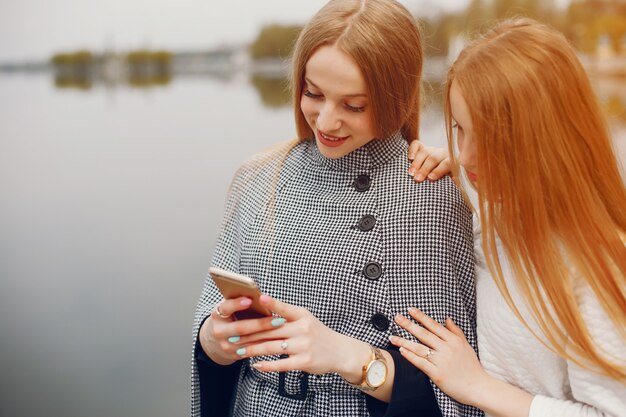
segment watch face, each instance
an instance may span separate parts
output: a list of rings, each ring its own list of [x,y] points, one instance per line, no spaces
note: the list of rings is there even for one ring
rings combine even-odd
[[[385,363],[381,360],[374,360],[370,365],[367,371],[367,384],[372,387],[378,387],[382,385],[385,381],[387,373],[387,368]]]

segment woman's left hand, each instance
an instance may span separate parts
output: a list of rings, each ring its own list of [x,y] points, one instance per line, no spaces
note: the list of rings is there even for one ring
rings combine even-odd
[[[345,377],[350,375],[355,370],[360,378],[361,367],[371,355],[370,347],[365,343],[341,334],[329,328],[322,323],[305,308],[282,302],[266,295],[262,295],[260,299],[270,310],[286,319],[286,323],[279,328],[257,333],[248,337],[242,337],[238,344],[245,345],[245,352],[242,358],[255,356],[289,354],[288,358],[271,361],[260,361],[253,364],[256,370],[267,372],[280,372],[294,370],[299,370],[314,374],[321,374],[335,371]]]
[[[417,309],[411,308],[409,313],[422,327],[402,315],[396,316],[395,321],[423,343],[418,343],[395,336],[390,337],[391,343],[399,347],[401,354],[415,366],[427,374],[434,383],[444,392],[458,401],[465,404],[473,404],[479,394],[487,384],[490,378],[480,363],[475,352],[465,337],[463,331],[448,318],[445,327]]]

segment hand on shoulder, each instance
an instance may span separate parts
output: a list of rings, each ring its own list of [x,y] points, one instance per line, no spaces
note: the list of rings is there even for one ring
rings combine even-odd
[[[446,175],[451,173],[451,163],[448,151],[447,149],[427,146],[418,140],[414,140],[409,144],[408,157],[412,162],[408,172],[413,177],[416,182],[421,182],[427,179],[435,181]]]

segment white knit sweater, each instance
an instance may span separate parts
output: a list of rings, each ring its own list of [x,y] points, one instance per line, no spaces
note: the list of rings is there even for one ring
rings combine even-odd
[[[478,342],[481,362],[488,373],[523,389],[534,395],[530,410],[529,417],[573,417],[626,416],[626,386],[612,379],[582,368],[571,362],[563,359],[540,343],[513,313],[500,293],[488,270],[481,244],[480,224],[474,216],[474,237],[476,262],[477,308]],[[597,345],[626,363],[626,344],[588,287],[579,284],[575,291],[583,317]],[[541,334],[515,286],[502,246],[498,243],[499,254],[508,287],[515,303],[526,320],[530,323],[537,334]]]

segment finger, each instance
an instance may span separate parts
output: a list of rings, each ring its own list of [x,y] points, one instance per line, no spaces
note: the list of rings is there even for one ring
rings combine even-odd
[[[261,304],[267,306],[270,310],[279,315],[283,317],[289,321],[294,321],[300,318],[308,312],[306,309],[283,302],[273,298],[265,294],[260,296],[260,300]]]
[[[401,315],[397,315],[395,318],[396,323],[397,323],[406,330],[413,335],[423,344],[431,348],[436,350],[441,347],[442,341],[439,337],[432,333],[428,330],[415,323],[407,318]]]
[[[432,181],[436,181],[446,175],[451,173],[451,165],[449,157],[445,159],[427,175],[428,179]]]
[[[408,361],[427,375],[432,380],[436,379],[435,375],[437,371],[437,368],[434,364],[422,357],[417,355],[408,349],[401,347],[399,350],[403,357],[405,357]]]
[[[427,355],[430,350],[431,349],[422,344],[418,343],[396,336],[390,336],[389,339],[392,344],[398,347],[401,347],[409,350],[418,356],[423,357]]]
[[[274,328],[249,334],[241,337],[239,344],[245,345],[250,344],[258,343],[271,340],[284,339],[289,338],[295,336],[294,327],[288,323]]]
[[[408,152],[408,157],[410,160],[414,160],[419,150],[423,147],[423,143],[418,140],[414,140],[410,142]]]
[[[274,355],[287,354],[294,355],[298,350],[295,339],[280,339],[278,340],[273,340],[260,343],[250,344],[245,347],[245,353],[240,357],[245,358],[259,356],[267,356]]]
[[[450,330],[451,332],[457,336],[463,338],[461,339],[467,342],[467,340],[464,333],[462,329],[455,324],[452,319],[448,318],[446,320],[446,328]]]
[[[256,369],[263,372],[283,372],[300,369],[302,368],[301,362],[297,356],[289,356],[288,358],[271,361],[262,361],[256,362],[251,366]]]
[[[245,310],[249,308],[252,303],[251,299],[247,297],[237,297],[239,298],[227,299],[223,300],[217,304],[214,310],[217,313],[217,308],[219,308],[219,312],[226,317],[222,317],[218,314],[212,314],[212,318],[216,318],[231,321],[232,319],[230,318],[235,312]]]
[[[435,150],[437,151],[430,152],[423,161],[422,165],[419,169],[418,175],[419,174],[425,178],[428,177],[439,164],[445,160],[447,153],[444,154],[441,150]]]
[[[421,151],[417,153],[409,169],[409,174],[413,176],[416,181],[421,182],[427,177],[421,173],[421,168],[424,162],[428,156],[428,152],[425,152],[423,148]]]
[[[246,344],[255,341],[272,338],[271,337],[267,337],[268,333],[281,327],[287,322],[283,317],[263,317],[265,318],[238,320],[228,325],[228,329],[224,331],[230,334],[240,336],[240,340],[237,341],[238,344]],[[254,337],[256,339],[249,340]]]
[[[409,308],[409,313],[411,317],[420,323],[428,330],[433,334],[443,340],[449,340],[451,337],[451,332],[443,326],[429,316],[424,313],[420,310],[416,308]]]

